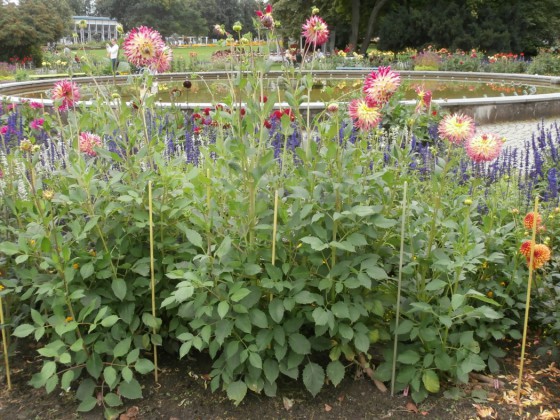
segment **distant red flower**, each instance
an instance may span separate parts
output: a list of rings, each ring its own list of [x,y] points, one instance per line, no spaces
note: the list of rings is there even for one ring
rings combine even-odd
[[[39,119],[35,119],[30,122],[30,128],[36,130],[38,130],[42,128],[44,123],[44,118],[37,118]]]
[[[268,129],[269,129],[273,126],[272,125],[269,120],[265,120],[264,122],[264,126]]]

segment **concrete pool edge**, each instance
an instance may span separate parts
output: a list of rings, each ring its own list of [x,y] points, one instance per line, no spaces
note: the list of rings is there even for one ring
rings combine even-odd
[[[434,100],[439,106],[451,112],[460,112],[473,117],[478,124],[489,124],[503,122],[544,118],[560,117],[560,91],[556,93],[459,99]],[[495,82],[556,87],[560,88],[560,77],[518,74],[469,72],[432,72],[398,71],[402,79],[452,81]],[[24,93],[28,87],[49,89],[57,79],[16,82],[0,84],[0,101],[19,103],[34,101],[42,102],[46,107],[52,107],[53,101],[49,99],[30,99],[16,94]],[[239,72],[214,72],[192,73],[167,73],[155,76],[158,82],[175,82],[187,79],[220,80],[239,75]],[[312,71],[313,76],[328,79],[354,79],[364,77],[372,70],[350,70]],[[178,102],[173,104],[164,102],[155,102],[158,108],[168,108],[172,106],[185,110],[191,110],[212,106],[212,103],[194,103]],[[316,114],[324,110],[327,104],[323,102],[303,102],[299,108],[304,112],[309,111]],[[113,82],[113,76],[102,76],[100,77],[85,77],[73,78],[76,82],[89,84]],[[274,78],[287,76],[285,72],[268,72],[265,77]],[[114,81],[125,82],[131,77],[140,77],[127,75],[128,76],[115,76]],[[286,108],[288,103],[275,103],[274,108]],[[83,101],[79,103],[87,106],[91,105],[92,101]],[[405,104],[413,105],[416,101],[401,101]],[[302,70],[302,75],[310,72]]]

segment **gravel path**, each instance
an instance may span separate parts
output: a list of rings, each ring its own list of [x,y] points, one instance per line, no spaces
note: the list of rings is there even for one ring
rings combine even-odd
[[[560,117],[552,119],[537,120],[506,122],[482,125],[477,127],[478,131],[490,132],[506,137],[506,144],[511,144],[522,145],[524,141],[530,139],[533,133],[536,133],[543,122],[545,129],[551,127],[555,122],[560,124]]]

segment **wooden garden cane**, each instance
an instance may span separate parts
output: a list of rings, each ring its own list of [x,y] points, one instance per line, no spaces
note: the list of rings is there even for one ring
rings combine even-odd
[[[522,380],[524,363],[526,339],[528,326],[528,320],[530,305],[531,286],[533,273],[534,249],[535,245],[538,216],[538,203],[539,199],[537,195],[535,202],[533,215],[532,234],[529,264],[529,274],[527,290],[525,314],[520,361],[519,375],[518,379],[517,400],[520,409],[522,409],[521,402],[521,396]]]
[[[149,229],[150,245],[149,243],[150,254],[151,294],[152,311],[152,315],[155,319],[156,315],[155,294],[155,285],[154,262],[154,246],[153,223],[152,191],[152,182],[149,180],[148,187],[149,213]],[[158,383],[158,368],[157,345],[154,344],[154,374],[155,382]],[[153,332],[154,336],[157,332],[156,327],[154,325]]]
[[[0,323],[2,327],[2,338],[3,346],[4,360],[8,390],[11,390],[12,386],[11,385],[11,381],[9,363],[8,350],[5,321],[4,318],[2,301],[2,297],[0,294]],[[0,285],[0,291],[4,288]]]
[[[404,189],[402,205],[403,211],[402,215],[401,232],[399,267],[398,283],[396,307],[395,333],[394,338],[393,359],[392,364],[391,387],[391,394],[393,397],[394,393],[396,372],[396,365],[398,341],[398,335],[397,331],[399,326],[401,292],[402,282],[402,273],[404,250],[404,238],[406,218],[407,192],[407,183],[405,180],[404,185]]]

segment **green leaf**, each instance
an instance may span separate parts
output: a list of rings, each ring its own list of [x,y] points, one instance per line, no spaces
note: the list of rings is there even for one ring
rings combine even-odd
[[[329,379],[335,387],[341,382],[344,377],[345,373],[345,369],[343,364],[338,360],[336,360],[329,363],[326,370],[327,375]]]
[[[238,302],[250,294],[251,292],[249,289],[245,288],[241,288],[233,293],[230,297],[231,300],[235,302]]]
[[[265,313],[259,309],[254,308],[252,309],[251,309],[249,313],[249,317],[251,321],[251,323],[259,328],[265,329],[268,328],[268,321],[267,317]]]
[[[463,304],[465,300],[465,296],[460,294],[454,294],[452,297],[451,302],[452,308],[453,310],[457,310]]]
[[[226,236],[218,248],[215,253],[218,259],[222,259],[231,249],[232,239],[228,236]]]
[[[197,232],[193,230],[186,228],[184,231],[186,235],[189,242],[196,246],[196,247],[203,248],[203,244],[201,235]]]
[[[20,338],[25,337],[26,337],[35,331],[35,327],[29,324],[22,324],[17,327],[16,328],[12,334],[13,335]]]
[[[323,368],[319,365],[313,362],[309,362],[304,369],[302,375],[303,381],[305,386],[312,395],[315,396],[317,395],[323,386],[325,379],[325,374]]]
[[[30,310],[31,316],[32,318],[36,325],[43,326],[45,325],[45,321],[42,316],[37,310],[33,309]]]
[[[126,381],[128,384],[133,378],[133,373],[131,369],[127,366],[126,366],[121,370],[121,374],[125,382]]]
[[[85,264],[80,268],[80,273],[83,279],[85,279],[91,276],[94,272],[94,267],[92,263],[90,262],[89,262]]]
[[[4,242],[0,243],[0,253],[3,253],[7,255],[7,256],[11,256],[16,254],[20,251],[18,245],[14,243],[10,242]]]
[[[264,374],[266,378],[270,383],[274,383],[275,382],[279,375],[279,369],[278,362],[271,358],[269,358],[265,360],[263,364],[263,368]]]
[[[86,412],[90,411],[95,407],[97,403],[97,399],[92,396],[86,396],[82,401],[77,408],[77,411],[82,412]]]
[[[327,248],[328,248],[328,244],[325,243],[318,238],[316,237],[310,236],[306,236],[308,237],[301,238],[301,242],[309,244],[313,250],[317,251],[321,251]]]
[[[145,325],[149,327],[157,330],[161,326],[162,320],[159,318],[154,317],[151,313],[145,311],[142,315],[142,320]]]
[[[141,386],[136,379],[132,379],[128,382],[121,382],[119,386],[119,390],[121,395],[128,399],[138,399],[142,398],[142,391]]]
[[[396,332],[398,335],[403,334],[408,334],[412,329],[414,325],[414,323],[410,320],[406,319],[399,323],[399,325]]]
[[[354,344],[357,350],[361,352],[367,353],[369,349],[370,343],[370,341],[367,335],[362,333],[356,333],[354,337]]]
[[[101,325],[104,327],[112,327],[119,319],[120,318],[116,315],[111,315],[105,318],[101,321]]]
[[[360,217],[364,217],[369,216],[375,214],[375,210],[373,206],[365,206],[360,205],[353,207],[351,210],[352,213]]]
[[[420,356],[416,351],[412,350],[408,349],[410,350],[406,350],[398,355],[397,360],[400,363],[412,365],[416,363],[420,360]]]
[[[233,327],[233,322],[229,319],[224,319],[222,320],[221,320],[216,323],[215,334],[215,338],[218,343],[218,344],[222,345],[224,342],[225,338],[226,338],[231,334]]]
[[[17,264],[18,265],[23,263],[28,260],[29,256],[25,254],[24,255],[20,255],[15,258],[15,264]]]
[[[228,302],[226,301],[221,301],[218,305],[217,307],[217,311],[220,318],[223,319],[227,314],[229,310],[230,306]]]
[[[339,301],[332,305],[331,310],[335,317],[340,318],[345,318],[349,319],[350,317],[349,313],[348,306],[345,302]]]
[[[114,347],[113,352],[113,356],[116,358],[123,356],[128,353],[131,343],[131,338],[125,338],[125,339],[121,341]]]
[[[327,325],[327,324],[329,317],[329,312],[323,308],[322,307],[318,307],[313,310],[312,316],[317,326],[322,326]]]
[[[435,393],[439,392],[440,388],[440,383],[439,378],[436,372],[432,370],[427,370],[423,372],[422,379],[424,386],[428,392]]]
[[[194,288],[191,284],[187,284],[179,287],[177,289],[174,293],[174,295],[176,302],[181,303],[191,298],[194,293]],[[185,283],[187,282],[182,282]]]
[[[70,354],[66,352],[64,353],[62,353],[59,357],[59,363],[66,364],[67,364],[71,363],[72,359]]]
[[[62,390],[67,391],[71,388],[71,383],[74,379],[74,370],[66,370],[68,371],[64,372],[62,376],[60,385]]]
[[[117,394],[113,393],[109,393],[104,396],[104,400],[107,405],[111,407],[116,407],[122,405],[122,401],[120,397]]]
[[[470,352],[466,359],[460,365],[462,370],[466,373],[473,371],[480,371],[485,369],[486,365],[483,359],[478,355]]]
[[[444,281],[439,279],[433,279],[426,285],[425,290],[430,291],[435,291],[440,290],[444,288],[449,284]]]
[[[229,399],[233,401],[236,406],[243,400],[246,395],[247,391],[247,385],[242,381],[236,381],[227,385],[227,395]]]
[[[117,278],[112,281],[111,287],[113,292],[118,299],[122,301],[125,297],[127,292],[127,288],[126,283],[123,279]]]
[[[134,368],[135,366],[135,370],[141,374],[145,374],[151,372],[154,368],[154,364],[148,359],[143,358],[139,358],[136,362]]]
[[[302,355],[309,354],[311,351],[311,345],[309,341],[306,337],[299,333],[294,333],[289,336],[289,343],[292,350],[296,353]]]
[[[109,385],[110,389],[113,389],[116,384],[117,380],[117,373],[114,367],[110,366],[107,366],[103,371],[103,377],[106,383]]]
[[[274,298],[270,303],[268,309],[269,309],[269,313],[271,317],[274,322],[279,323],[282,321],[284,314],[285,309],[283,303],[280,299],[276,298]]]
[[[248,359],[250,364],[254,367],[258,369],[262,369],[262,361],[261,357],[258,353],[252,352],[250,352],[249,355]]]
[[[444,371],[448,371],[451,369],[452,365],[452,361],[450,357],[447,353],[437,353],[434,360],[436,367],[440,370]]]
[[[389,228],[394,226],[397,224],[397,220],[391,219],[387,219],[380,215],[374,219],[374,223],[377,227],[382,228]]]

